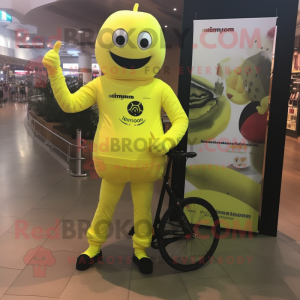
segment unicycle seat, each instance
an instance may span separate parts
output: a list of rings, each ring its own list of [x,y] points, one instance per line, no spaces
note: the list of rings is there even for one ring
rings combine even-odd
[[[194,152],[190,152],[180,151],[171,150],[166,154],[171,158],[192,158],[197,156],[198,155]]]

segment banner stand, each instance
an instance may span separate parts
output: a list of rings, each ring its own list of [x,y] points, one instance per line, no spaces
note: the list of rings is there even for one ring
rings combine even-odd
[[[276,236],[277,232],[279,205],[285,140],[286,132],[287,110],[287,102],[289,98],[289,91],[292,61],[294,49],[294,41],[298,4],[298,0],[289,0],[285,1],[279,0],[252,0],[247,6],[245,2],[234,0],[227,2],[220,0],[203,1],[195,0],[185,0],[183,12],[182,32],[178,96],[186,113],[189,114],[189,105],[191,78],[192,63],[193,41],[193,21],[196,17],[198,20],[229,19],[278,17],[277,24],[277,37],[274,70],[273,73],[272,98],[269,117],[264,166],[262,197],[259,225],[259,232],[271,236]],[[172,179],[172,186],[174,190],[179,196],[184,197],[185,171],[185,162],[179,162],[173,166]],[[178,150],[187,150],[187,134],[178,146]]]

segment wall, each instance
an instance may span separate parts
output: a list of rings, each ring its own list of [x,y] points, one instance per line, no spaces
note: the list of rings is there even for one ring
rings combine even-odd
[[[11,30],[9,30],[2,26],[0,26],[0,54],[3,55],[17,58],[27,60],[35,59],[40,56],[44,56],[45,54],[49,49],[32,49],[16,48],[15,43],[15,32]]]
[[[5,27],[1,26],[0,27],[0,46],[11,48],[15,48],[15,44],[14,31],[8,30]]]

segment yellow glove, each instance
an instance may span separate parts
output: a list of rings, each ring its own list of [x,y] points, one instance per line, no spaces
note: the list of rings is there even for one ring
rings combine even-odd
[[[55,45],[54,44],[54,48],[47,52],[44,57],[42,62],[45,68],[47,69],[49,76],[53,76],[57,74],[57,71],[60,67],[60,60],[59,53],[58,55],[61,45],[61,41],[57,41]]]
[[[151,137],[152,135],[153,142],[150,147],[151,152],[156,155],[159,156],[160,156],[164,155],[169,152],[169,150],[175,146],[175,143],[169,138],[165,137],[165,135],[164,135],[159,138],[155,138],[154,134],[150,131]]]
[[[61,46],[61,42],[59,41],[55,44],[53,49],[47,52],[43,59],[43,64],[45,68],[47,68],[49,76],[51,82],[51,86],[55,97],[59,105],[64,112],[71,113],[79,112],[84,110],[90,107],[96,103],[97,96],[97,84],[100,82],[95,80],[90,82],[86,85],[82,87],[75,93],[70,93],[65,80],[60,64],[59,51]]]

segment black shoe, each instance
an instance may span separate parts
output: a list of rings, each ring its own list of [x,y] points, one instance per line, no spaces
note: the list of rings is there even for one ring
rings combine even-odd
[[[102,251],[100,251],[100,253],[95,256],[91,258],[87,255],[85,254],[81,254],[77,259],[76,265],[76,269],[82,271],[89,269],[93,264],[102,260]]]
[[[139,269],[142,274],[151,274],[153,271],[153,263],[150,258],[143,258],[139,260],[134,254],[133,256],[133,262],[137,265]]]

